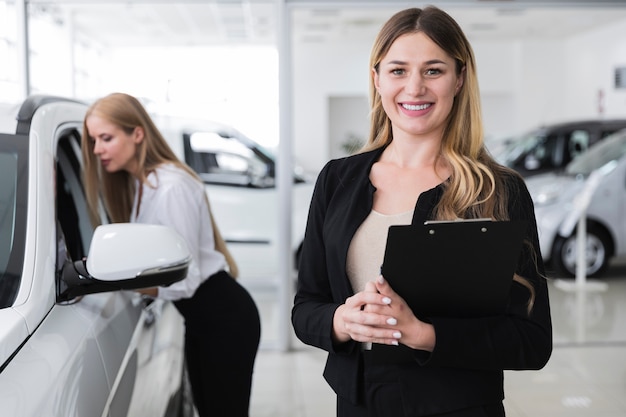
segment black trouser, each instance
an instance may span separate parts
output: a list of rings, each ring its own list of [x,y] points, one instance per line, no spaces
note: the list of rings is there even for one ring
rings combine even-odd
[[[382,417],[386,416],[403,417],[411,417],[406,415],[402,409],[402,402],[390,397],[386,411],[382,414],[364,405],[355,405],[344,399],[337,397],[337,417]],[[430,417],[496,417],[505,416],[504,408],[502,404],[497,404],[493,405],[489,405],[469,408],[447,413],[433,415]],[[397,391],[390,387],[390,393],[397,394]]]
[[[177,301],[174,303],[185,319],[185,349],[187,365],[194,401],[200,417],[248,417],[254,364],[260,340],[260,317],[255,303],[247,290],[231,277],[227,272],[222,271],[212,276],[199,287],[192,298]]]
[[[417,412],[407,412],[406,405],[420,400],[416,398],[407,398],[407,392],[415,392],[416,396],[420,392],[419,387],[407,390],[401,389],[400,384],[406,384],[410,378],[402,378],[402,374],[406,375],[419,370],[417,365],[413,363],[407,364],[381,364],[372,360],[371,352],[364,352],[363,371],[363,378],[361,388],[361,396],[365,403],[356,405],[344,398],[337,396],[337,417],[415,417]],[[427,415],[431,417],[505,417],[505,412],[502,402],[493,403],[439,413],[419,413],[420,416]],[[446,404],[442,404],[442,409],[446,408]]]

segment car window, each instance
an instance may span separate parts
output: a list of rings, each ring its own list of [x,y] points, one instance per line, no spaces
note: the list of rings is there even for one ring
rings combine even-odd
[[[80,141],[78,131],[72,130],[63,135],[58,142],[57,151],[56,179],[57,183],[57,198],[56,203],[57,217],[62,233],[62,237],[58,237],[60,241],[64,240],[69,256],[73,260],[78,260],[87,255],[94,229],[89,218],[87,204],[81,179],[80,148]]]
[[[185,156],[187,164],[207,183],[257,187],[266,187],[274,185],[273,173],[269,172],[267,161],[261,158],[260,154],[234,137],[225,137],[215,132],[196,132],[184,136]]]
[[[560,150],[559,143],[561,143],[560,137],[555,134],[551,134],[543,138],[537,138],[536,147],[531,151],[530,155],[534,156],[537,162],[537,166],[536,169],[552,168],[559,165],[562,158],[562,153]]]
[[[595,145],[584,154],[569,164],[566,168],[566,173],[574,175],[588,175],[595,170],[604,167],[608,167],[613,165],[626,154],[626,130],[625,130],[608,137],[599,143]]]
[[[0,308],[11,306],[17,296],[24,259],[26,231],[26,214],[28,179],[28,137],[9,135],[0,135]]]
[[[6,271],[7,266],[14,239],[14,229],[16,210],[17,172],[17,156],[13,153],[3,151],[0,155],[0,271]]]
[[[564,159],[564,163],[567,163],[580,155],[584,152],[589,148],[590,140],[590,135],[588,131],[580,129],[582,130],[575,130],[570,133],[567,142],[567,148],[566,158]]]
[[[601,129],[599,137],[602,139],[617,132],[622,129],[626,128],[626,124],[619,126],[615,126],[605,127]]]

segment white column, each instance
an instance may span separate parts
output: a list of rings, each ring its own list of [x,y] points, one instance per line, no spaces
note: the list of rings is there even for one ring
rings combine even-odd
[[[278,24],[277,39],[279,66],[279,139],[277,165],[277,184],[279,203],[279,208],[277,212],[279,229],[278,233],[279,265],[278,315],[279,325],[278,349],[284,351],[291,350],[291,308],[293,300],[293,283],[292,224],[292,198],[293,174],[292,135],[293,135],[291,110],[292,106],[292,80],[290,11],[286,4],[287,0],[277,0],[278,15]]]
[[[28,24],[27,0],[16,0],[15,4],[17,21],[17,34],[16,39],[17,43],[18,65],[18,81],[20,85],[21,95],[22,95],[21,99],[25,99],[31,93],[30,76],[30,62],[29,47]]]

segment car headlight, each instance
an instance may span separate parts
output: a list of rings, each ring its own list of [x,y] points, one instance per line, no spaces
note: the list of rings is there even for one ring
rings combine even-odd
[[[562,191],[562,189],[555,187],[548,187],[533,195],[533,201],[536,206],[544,206],[556,203],[560,198]]]

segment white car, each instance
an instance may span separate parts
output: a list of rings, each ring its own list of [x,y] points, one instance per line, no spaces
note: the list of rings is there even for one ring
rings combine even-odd
[[[147,300],[131,289],[169,284],[185,277],[190,253],[181,237],[168,227],[133,224],[106,224],[94,230],[89,220],[81,179],[80,133],[87,105],[54,97],[34,96],[25,101],[11,119],[0,120],[0,201],[0,415],[13,417],[126,416],[193,416],[193,407],[185,371],[183,319],[170,302]]]
[[[562,173],[542,174],[525,179],[534,201],[542,255],[554,268],[557,273],[564,276],[574,276],[576,272],[576,228],[582,212],[586,215],[586,276],[600,276],[606,269],[612,258],[626,256],[626,130],[621,130],[598,143],[569,163]]]
[[[274,154],[232,127],[215,122],[186,120],[160,115],[153,115],[162,132],[174,150],[204,181],[212,209],[221,232],[239,266],[241,283],[247,286],[276,287],[279,277],[279,258],[278,239],[279,227],[278,208],[280,203],[276,183],[276,164]],[[291,255],[295,268],[303,240],[310,202],[315,182],[296,167],[293,173],[291,235]]]

